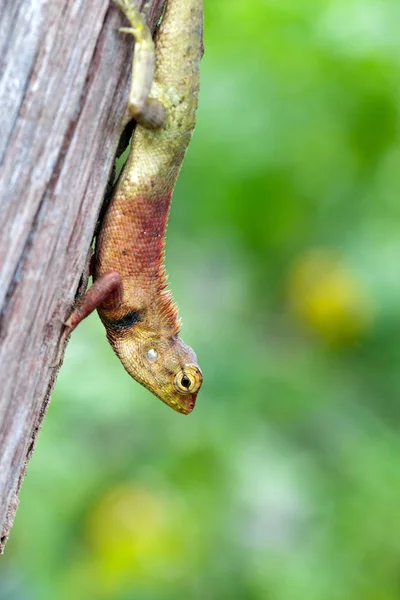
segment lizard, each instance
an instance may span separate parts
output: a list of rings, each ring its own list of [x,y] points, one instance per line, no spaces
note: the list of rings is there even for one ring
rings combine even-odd
[[[203,0],[169,0],[154,40],[134,0],[113,0],[129,21],[130,27],[121,28],[122,32],[134,35],[135,43],[131,83],[127,112],[137,123],[132,139],[128,159],[119,177],[96,239],[93,266],[93,284],[79,302],[65,323],[68,336],[86,316],[96,309],[105,327],[108,340],[128,373],[162,401],[181,414],[189,414],[194,407],[203,378],[195,352],[181,340],[177,307],[168,288],[164,260],[165,235],[173,190],[194,129],[199,89],[199,66],[203,51]]]

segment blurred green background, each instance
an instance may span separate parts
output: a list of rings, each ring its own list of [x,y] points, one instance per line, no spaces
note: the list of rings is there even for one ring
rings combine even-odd
[[[95,314],[73,334],[54,396],[23,486],[15,526],[0,567],[0,600],[106,599],[121,600],[232,599],[255,600],[396,600],[400,597],[400,301],[400,160],[399,115],[400,99],[399,0],[206,0],[206,52],[202,66],[202,88],[197,128],[175,194],[168,233],[167,262],[172,288],[183,318],[183,338],[196,349],[205,379],[195,411],[187,418],[173,412],[128,377],[106,341],[100,321]]]

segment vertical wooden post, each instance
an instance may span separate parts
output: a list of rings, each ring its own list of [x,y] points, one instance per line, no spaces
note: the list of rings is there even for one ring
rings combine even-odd
[[[6,0],[0,13],[0,554],[6,543],[18,503],[18,493],[44,417],[57,374],[54,364],[64,320],[69,312],[80,282],[85,284],[85,268],[95,227],[120,135],[120,123],[127,101],[133,44],[131,36],[120,35],[117,28],[126,24],[120,11],[108,0]],[[152,0],[148,9],[148,20],[153,30],[159,18],[164,0]]]

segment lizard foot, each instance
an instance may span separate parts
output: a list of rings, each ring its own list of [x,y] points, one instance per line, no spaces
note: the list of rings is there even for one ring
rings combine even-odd
[[[165,121],[166,115],[166,111],[164,106],[159,100],[149,97],[154,78],[155,64],[155,53],[154,44],[151,33],[144,19],[133,0],[114,0],[114,2],[124,14],[129,22],[130,27],[124,27],[120,28],[121,32],[129,34],[133,36],[135,40],[135,49],[132,70],[132,79],[128,106],[128,110],[131,116],[141,125],[148,129],[156,129],[162,127]]]
[[[58,347],[56,358],[50,368],[57,368],[61,365],[63,352],[69,336],[79,323],[96,309],[100,307],[110,309],[118,308],[121,303],[123,294],[123,284],[120,275],[114,271],[110,271],[95,281],[89,289],[79,301],[77,305],[68,318],[63,324],[65,328],[61,336]]]

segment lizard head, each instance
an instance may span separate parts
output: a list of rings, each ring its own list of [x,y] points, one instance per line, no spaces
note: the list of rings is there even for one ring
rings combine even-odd
[[[156,336],[153,332],[144,330],[139,332],[136,328],[135,335],[128,335],[114,339],[109,338],[111,343],[128,373],[138,382],[169,406],[181,414],[189,414],[194,408],[198,392],[202,384],[202,373],[197,361],[196,353],[176,335],[165,334]]]

